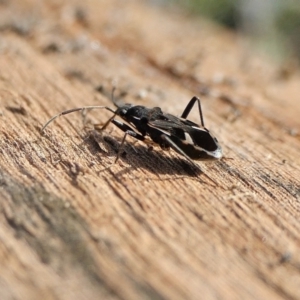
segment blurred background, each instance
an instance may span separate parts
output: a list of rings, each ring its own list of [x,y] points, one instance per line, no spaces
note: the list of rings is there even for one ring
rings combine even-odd
[[[300,60],[300,0],[151,0],[155,3],[162,2],[183,7],[195,15],[201,15],[206,17],[248,36],[256,47],[268,52],[274,58],[282,62],[291,62],[299,64]]]

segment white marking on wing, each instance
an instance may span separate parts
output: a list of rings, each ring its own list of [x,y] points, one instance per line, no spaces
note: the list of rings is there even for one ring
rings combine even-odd
[[[186,132],[184,132],[186,142],[187,142],[193,145],[194,143],[190,135],[191,134],[189,134]]]
[[[193,126],[191,126],[193,129],[201,131],[207,131],[202,127],[203,128]]]

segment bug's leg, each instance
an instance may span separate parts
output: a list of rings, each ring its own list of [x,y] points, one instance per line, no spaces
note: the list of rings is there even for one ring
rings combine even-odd
[[[93,125],[95,130],[99,131],[100,132],[104,131],[111,122],[113,123],[115,122],[113,122],[116,115],[115,113],[111,118],[108,119],[106,123],[102,124],[95,124]]]
[[[128,125],[120,121],[116,120],[112,120],[111,122],[124,132],[127,133],[133,137],[141,141],[144,141],[145,139],[145,137],[141,134],[136,132]]]
[[[171,148],[175,149],[174,150],[182,155],[189,161],[194,165],[195,165],[195,164],[192,159],[188,156],[187,155],[181,148],[176,145],[177,144],[173,142],[167,135],[163,134],[162,133],[161,138],[169,144]]]
[[[198,102],[198,106],[199,112],[201,123],[202,126],[205,127],[204,125],[204,121],[202,111],[200,99],[198,97],[194,96],[190,101],[183,112],[181,116],[181,118],[186,119],[191,111],[196,101]]]
[[[119,148],[115,162],[115,164],[118,160],[122,151],[127,134],[128,135],[129,135],[137,139],[137,140],[144,141],[145,139],[146,138],[142,135],[134,131],[131,127],[124,123],[114,119],[110,121],[124,132],[125,132],[125,134],[122,140],[121,144]]]

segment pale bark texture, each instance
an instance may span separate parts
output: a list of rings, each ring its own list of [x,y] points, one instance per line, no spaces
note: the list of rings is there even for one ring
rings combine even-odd
[[[140,1],[93,0],[79,1],[74,0],[62,1],[9,0],[0,2],[0,286],[0,299],[267,299],[300,299],[300,136],[300,75],[295,67],[279,68],[267,54],[259,54],[246,39],[184,12]],[[90,111],[85,117],[79,112],[61,117],[48,126],[42,135],[40,129],[49,118],[63,110],[89,105],[105,105],[113,108],[110,91],[116,85],[116,101],[151,107],[161,106],[163,111],[179,116],[193,95],[201,97],[205,124],[217,137],[223,149],[224,159],[214,162],[193,164],[173,151],[164,151],[156,146],[151,152],[144,143],[127,138],[119,161],[112,166],[124,133],[110,124],[102,135],[92,129],[92,124],[103,124],[112,115],[106,110]],[[200,124],[198,111],[196,107],[188,118]]]

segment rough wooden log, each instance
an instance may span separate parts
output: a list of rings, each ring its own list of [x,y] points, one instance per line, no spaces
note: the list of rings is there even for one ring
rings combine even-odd
[[[300,219],[299,152],[300,105],[299,72],[284,76],[272,63],[251,50],[247,42],[233,34],[206,22],[197,20],[185,14],[151,6],[141,1],[92,0],[84,1],[1,1],[0,8],[0,196],[0,261],[0,299],[296,299],[300,299]],[[106,169],[114,160],[123,134],[110,126],[103,137],[85,130],[79,113],[62,117],[48,127],[44,135],[40,135],[40,128],[50,117],[63,110],[86,105],[111,105],[110,95],[113,84],[117,85],[117,99],[151,107],[158,106],[175,115],[179,115],[192,95],[201,95],[206,126],[214,131],[223,147],[225,159],[207,164],[199,162],[197,168],[175,153],[155,149],[150,153],[146,146],[129,138],[125,145],[125,153],[117,164]],[[98,110],[86,116],[93,123],[106,122],[109,112]],[[195,112],[190,119],[199,122]]]

